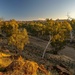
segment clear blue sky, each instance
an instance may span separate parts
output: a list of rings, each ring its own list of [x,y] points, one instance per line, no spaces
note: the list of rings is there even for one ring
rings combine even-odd
[[[0,17],[2,17],[6,20],[12,19],[21,20],[27,20],[42,19],[48,18],[57,19],[57,18],[62,19],[67,18],[66,14],[67,16],[67,12],[70,16],[75,18],[75,0],[0,0]]]

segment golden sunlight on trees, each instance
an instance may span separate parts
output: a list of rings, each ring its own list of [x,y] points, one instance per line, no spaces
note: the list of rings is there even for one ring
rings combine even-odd
[[[16,31],[18,28],[18,23],[14,20],[9,20],[11,21],[6,21],[1,24],[1,29],[2,33],[6,35],[7,36],[11,36],[15,30]]]
[[[12,26],[8,23],[10,22],[3,22],[2,26],[1,27],[1,32],[7,36],[11,36],[13,31],[12,28],[13,30]]]
[[[66,21],[61,23],[59,22],[55,22],[55,24],[51,25],[52,30],[51,28],[50,30],[51,34],[50,34],[52,39],[51,40],[51,45],[53,46],[54,54],[57,54],[58,51],[62,49],[65,44],[66,39],[68,39],[70,35],[71,34],[69,34],[72,29],[71,25]]]
[[[56,22],[53,26],[52,28],[54,28],[49,31],[51,31],[52,41],[55,42],[57,40],[61,41],[65,40],[68,36],[67,35],[72,29],[71,25],[67,22],[60,23]]]
[[[72,30],[72,28],[69,22],[67,21],[56,21],[51,19],[47,19],[44,21],[39,22],[41,21],[35,21],[27,22],[20,27],[24,27],[23,28],[25,27],[30,34],[36,36],[44,38],[43,37],[45,38],[43,39],[49,40],[49,35],[51,36],[50,40],[51,39],[50,43],[51,41],[51,45],[54,53],[55,52],[57,55],[57,52],[63,48],[66,43],[66,40],[69,39],[70,39],[70,33]]]
[[[18,25],[19,26],[17,21],[13,19],[9,21],[5,21],[1,23],[0,22],[1,26],[1,32],[5,35],[7,35],[5,36],[9,38],[8,39],[9,45],[10,43],[13,47],[14,46],[21,51],[22,49],[23,51],[24,47],[28,42],[28,36],[27,32],[25,28],[21,30],[22,29],[19,29]]]
[[[13,19],[9,21],[9,24],[13,27],[13,31],[17,29],[18,28],[18,24],[16,20]]]
[[[66,42],[66,40],[70,37],[70,33],[72,30],[72,28],[70,24],[66,21],[62,22],[55,21],[51,20],[53,19],[49,20],[50,19],[46,20],[46,32],[49,36],[50,34],[50,39],[47,45],[46,44],[46,48],[45,48],[43,53],[42,58],[44,58],[46,50],[49,45],[50,44],[51,44],[52,50],[51,50],[53,54],[57,54],[59,50],[60,50],[65,46]]]
[[[42,65],[37,65],[39,64],[33,61],[25,60],[20,56],[19,58],[11,63],[9,63],[11,64],[6,67],[7,73],[11,71],[12,71],[12,75],[52,75],[52,73],[46,70],[44,66],[45,65],[40,64]],[[9,74],[11,75],[11,73]],[[12,69],[11,70],[11,68],[12,68]]]
[[[23,30],[19,31],[21,30],[17,30],[14,34],[13,32],[12,36],[9,37],[9,44],[11,44],[17,47],[18,50],[19,48],[20,53],[22,49],[23,50],[25,45],[28,43],[28,35],[26,29]]]
[[[72,19],[70,23],[74,31],[75,31],[75,19]]]

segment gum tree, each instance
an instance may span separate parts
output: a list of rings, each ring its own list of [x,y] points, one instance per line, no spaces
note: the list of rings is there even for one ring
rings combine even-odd
[[[57,54],[58,52],[59,51],[64,47],[66,43],[66,38],[67,40],[70,36],[69,32],[70,33],[71,30],[72,32],[72,27],[71,26],[67,21],[61,22],[50,20],[49,22],[49,19],[47,24],[49,25],[46,25],[47,32],[48,32],[51,38],[50,39],[46,47],[48,47],[49,43],[51,45],[53,54]],[[46,50],[44,50],[42,58],[44,57],[45,53],[47,48],[44,49]]]

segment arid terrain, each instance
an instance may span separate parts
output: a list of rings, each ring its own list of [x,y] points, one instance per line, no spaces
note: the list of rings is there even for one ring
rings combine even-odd
[[[51,67],[49,66],[56,65],[64,64],[64,66],[66,66],[70,72],[71,73],[74,75],[75,73],[74,74],[75,68],[75,55],[74,57],[75,50],[73,48],[69,47],[65,47],[63,51],[62,49],[59,53],[59,55],[54,55],[50,53],[50,48],[51,50],[50,45],[48,48],[45,54],[45,56],[42,60],[42,55],[45,48],[48,42],[48,41],[43,40],[36,37],[30,36],[29,37],[29,44],[26,45],[24,50],[23,50],[22,54],[25,60],[28,60],[37,62],[39,65],[42,64],[46,67],[45,68],[51,71]],[[15,54],[15,50],[13,50],[13,48],[8,47],[8,46],[5,41],[7,40],[2,41],[4,42],[0,42],[2,43],[1,46],[3,44],[5,46],[2,50],[2,47],[1,50],[5,53],[11,54],[14,55]],[[53,72],[55,71],[51,72],[55,75],[58,75],[57,72]]]
[[[36,37],[34,37],[30,36],[30,43],[32,43],[32,44],[37,46],[38,48],[38,46],[42,48],[44,50],[48,42],[48,41],[43,40]],[[75,60],[75,49],[71,47],[65,46],[65,48],[58,53],[64,55],[65,55]],[[49,47],[48,46],[47,51],[50,50],[51,46],[50,48],[50,44]]]

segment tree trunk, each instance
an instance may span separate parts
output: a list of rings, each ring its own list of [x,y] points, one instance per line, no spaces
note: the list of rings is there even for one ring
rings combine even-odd
[[[71,30],[70,33],[70,44],[73,40],[73,34]]]
[[[51,35],[47,45],[46,46],[43,53],[42,58],[44,58],[46,50],[51,42]]]

